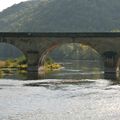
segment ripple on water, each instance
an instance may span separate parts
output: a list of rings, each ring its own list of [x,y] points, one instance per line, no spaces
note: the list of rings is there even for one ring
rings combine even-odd
[[[109,89],[111,90],[105,90],[102,88],[106,88],[120,89],[120,85],[111,85],[112,82],[110,81],[100,79],[98,80],[66,80],[54,80],[50,79],[52,80],[27,81],[21,82],[23,81],[1,81],[0,83],[4,85],[5,84],[11,85],[11,84],[19,86],[19,85],[22,87],[15,87],[15,89],[5,89],[1,91],[1,95],[0,104],[2,111],[0,111],[0,120],[4,119],[7,120],[13,119],[20,120],[24,120],[28,119],[31,120],[44,118],[41,120],[59,120],[63,119],[68,120],[73,120],[77,119],[82,120],[90,120],[88,119],[96,120],[98,117],[98,120],[102,120],[106,119],[106,115],[109,120],[113,120],[114,116],[115,118],[119,118],[120,114],[119,105],[120,107],[120,97],[119,92]],[[45,89],[41,87],[47,87],[50,89]],[[34,88],[32,85],[36,86],[37,83],[37,88]],[[56,92],[56,89],[60,89],[58,90]],[[8,118],[5,116],[9,116]]]
[[[47,80],[40,82],[33,82],[24,84],[24,86],[43,86],[56,85],[77,85],[90,84],[96,82],[91,80],[90,81],[86,80],[56,80],[50,81],[52,80],[48,81],[50,80],[45,81]]]
[[[32,87],[43,87],[47,89],[54,90],[62,90],[67,91],[77,89],[77,90],[84,89],[90,90],[91,89],[103,89],[107,87],[105,86],[109,86],[110,82],[111,81],[101,80],[101,82],[98,80],[88,80],[90,79],[82,80],[53,80],[49,79],[51,80],[44,80],[37,82],[38,81],[34,82],[28,82],[24,84],[23,85],[23,86]]]

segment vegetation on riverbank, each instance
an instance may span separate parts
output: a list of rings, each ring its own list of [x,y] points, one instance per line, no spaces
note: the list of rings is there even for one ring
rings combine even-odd
[[[63,67],[58,63],[55,63],[51,58],[47,58],[44,64],[44,69],[45,73],[55,71],[60,69],[61,68]]]
[[[27,68],[26,61],[24,56],[21,56],[21,57],[14,59],[9,59],[2,61],[4,60],[0,60],[0,76],[2,76],[7,73],[8,75],[8,73],[12,73],[12,70],[15,69],[22,70],[23,71],[24,69],[24,72]]]
[[[23,57],[15,58],[17,59],[13,59],[3,60],[5,61],[1,60],[0,61],[0,76],[4,76],[6,74],[11,74],[15,71],[13,70],[18,70],[23,73],[25,73],[27,69],[28,66],[27,66],[25,57],[21,56]],[[46,61],[45,61],[43,66],[40,72],[43,73],[47,73],[58,70],[63,67],[59,64],[54,62],[51,58],[47,58]]]
[[[4,61],[0,61],[0,68],[14,68],[23,69],[27,69],[26,61],[24,57],[25,56],[20,56],[22,57],[17,58],[13,60],[14,59],[9,59]]]

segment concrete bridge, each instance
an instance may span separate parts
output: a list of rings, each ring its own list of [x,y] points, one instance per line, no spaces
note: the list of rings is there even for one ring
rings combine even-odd
[[[120,55],[120,33],[31,33],[27,32],[29,33],[0,33],[0,42],[5,43],[11,44],[22,51],[26,57],[27,58],[28,70],[32,71],[34,70],[38,70],[38,66],[43,64],[43,62],[48,53],[53,49],[60,45],[67,43],[79,43],[90,46],[92,48],[96,50],[101,56],[103,58],[104,66],[105,77],[107,77],[109,75],[113,76],[111,77],[115,77],[120,74],[119,73],[120,59],[119,61]]]

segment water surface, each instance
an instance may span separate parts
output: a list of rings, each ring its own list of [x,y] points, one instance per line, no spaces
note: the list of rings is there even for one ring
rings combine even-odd
[[[0,120],[57,120],[119,120],[120,112],[120,86],[119,81],[113,80],[107,80],[103,79],[103,69],[101,65],[97,62],[92,65],[93,61],[88,64],[92,67],[86,67],[89,65],[81,63],[81,67],[76,64],[72,65],[71,63],[65,63],[64,69],[52,73],[41,77],[41,78],[37,77],[37,80],[32,80],[34,73],[29,75],[25,74],[21,77],[15,73],[16,79],[11,74],[11,78],[7,79],[9,75],[5,78],[1,78],[0,83]]]

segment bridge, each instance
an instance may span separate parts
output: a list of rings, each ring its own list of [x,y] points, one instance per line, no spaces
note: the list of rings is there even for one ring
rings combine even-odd
[[[48,53],[53,49],[59,46],[60,45],[68,43],[79,43],[90,46],[92,48],[96,50],[101,56],[103,60],[104,64],[104,74],[106,78],[109,74],[110,75],[113,77],[115,77],[119,75],[120,57],[120,33],[31,33],[27,32],[29,33],[0,33],[0,42],[2,43],[6,43],[10,44],[14,46],[23,52],[27,59],[28,69],[30,71],[37,71],[39,66],[41,66],[43,63]]]

